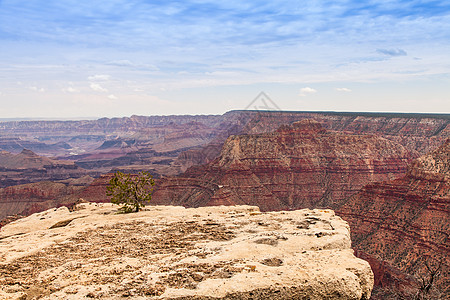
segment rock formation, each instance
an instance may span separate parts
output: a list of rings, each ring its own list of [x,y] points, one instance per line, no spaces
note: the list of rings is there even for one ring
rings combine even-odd
[[[0,149],[18,153],[24,148],[30,149],[40,155],[57,156],[77,161],[81,164],[88,165],[102,173],[108,172],[115,167],[123,168],[123,162],[131,158],[117,159],[131,152],[139,156],[140,149],[150,149],[159,153],[172,153],[162,163],[175,166],[171,171],[182,172],[192,165],[207,163],[220,154],[220,149],[229,135],[262,133],[274,131],[281,126],[305,119],[313,119],[321,123],[327,130],[344,132],[352,134],[376,134],[401,144],[413,153],[425,154],[444,142],[450,136],[449,115],[443,114],[344,113],[340,112],[287,112],[231,111],[221,115],[197,116],[136,116],[121,118],[75,121],[34,121],[0,122]],[[159,169],[160,160],[132,160],[135,166],[143,163],[143,167],[153,169],[161,175],[174,175],[165,168]]]
[[[422,154],[425,154],[435,149],[450,137],[450,114],[413,114],[391,113],[363,113],[341,112],[259,112],[256,117],[252,118],[246,125],[242,132],[251,133],[260,133],[272,131],[282,125],[290,124],[297,121],[305,119],[312,119],[318,121],[327,130],[343,132],[354,134],[376,134],[401,144],[411,151],[416,151]]]
[[[0,221],[5,217],[18,214],[19,215],[29,215],[33,213],[42,211],[54,207],[58,207],[75,203],[78,198],[77,194],[83,190],[84,186],[66,184],[47,181],[41,181],[41,182],[12,186],[0,189]]]
[[[180,176],[160,179],[155,187],[154,198],[155,203],[181,205],[192,207],[211,205],[234,205],[239,204],[258,205],[263,211],[323,207],[331,207],[334,202],[347,198],[369,182],[388,180],[403,175],[412,156],[403,146],[380,137],[371,135],[352,135],[326,131],[317,121],[304,120],[289,126],[283,126],[276,132],[259,134],[231,136],[226,142],[219,157],[214,161],[206,165],[193,167]]]
[[[35,182],[48,180],[51,181],[55,181],[81,177],[87,174],[85,170],[75,165],[74,162],[51,159],[43,156],[40,156],[29,150],[25,149],[19,154],[14,154],[4,151],[0,152],[0,188],[15,185]]]
[[[15,153],[20,153],[24,149],[28,149],[34,152],[37,152],[44,155],[51,155],[57,153],[63,153],[69,150],[71,147],[68,143],[64,142],[60,142],[49,144],[38,141],[13,137],[2,137],[0,134],[0,151],[5,151]]]
[[[371,257],[373,266],[379,265],[381,261],[386,264],[376,277],[377,284],[390,289],[394,282],[394,289],[403,289],[406,293],[408,288],[408,279],[405,275],[415,275],[415,279],[428,278],[429,274],[426,265],[437,267],[441,263],[440,276],[436,283],[437,291],[445,295],[450,295],[450,277],[449,270],[450,244],[449,239],[450,223],[450,139],[446,143],[431,153],[415,160],[404,177],[391,181],[371,183],[363,188],[359,193],[334,208],[351,225],[353,246],[365,257]]]
[[[109,204],[81,203],[71,211],[64,207],[35,214],[4,226],[0,231],[0,299],[73,299],[90,298],[113,299],[124,297],[145,299],[369,299],[373,284],[373,275],[367,262],[355,257],[352,250],[348,225],[330,210],[304,210],[285,212],[260,213],[257,207],[239,206],[186,209],[179,207],[150,207],[138,213],[126,214],[117,214],[117,208]]]

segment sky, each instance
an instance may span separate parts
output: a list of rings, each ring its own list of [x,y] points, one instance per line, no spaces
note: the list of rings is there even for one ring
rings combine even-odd
[[[109,0],[76,1],[72,0],[0,0],[0,118],[50,118],[117,117],[137,115],[204,114],[221,114],[231,110],[248,108],[262,91],[275,103],[271,108],[301,111],[344,111],[450,113],[450,1],[388,1],[329,1],[325,0],[285,1],[232,0],[226,1],[191,0],[181,1]]]

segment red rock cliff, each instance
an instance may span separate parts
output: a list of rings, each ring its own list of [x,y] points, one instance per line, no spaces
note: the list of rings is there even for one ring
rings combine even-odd
[[[414,161],[408,171],[406,176],[392,181],[372,183],[364,187],[359,193],[335,207],[339,215],[349,222],[351,228],[353,247],[365,255],[371,256],[376,280],[376,284],[389,287],[393,282],[402,283],[404,278],[399,278],[388,269],[396,269],[401,271],[402,276],[409,275],[415,275],[416,279],[427,278],[429,272],[426,267],[426,263],[432,266],[436,266],[441,262],[441,275],[436,285],[444,295],[450,295],[449,265],[450,245],[449,239],[450,221],[450,139],[445,144],[430,154],[421,157]],[[381,260],[387,267],[377,274],[377,266]],[[395,289],[408,289],[399,285]]]
[[[162,179],[155,188],[154,197],[155,203],[191,206],[244,204],[257,205],[264,210],[295,209],[309,207],[332,207],[334,202],[352,195],[369,182],[387,180],[404,174],[411,154],[402,146],[380,137],[371,135],[349,135],[341,133],[327,132],[316,121],[304,120],[289,126],[282,126],[278,131],[271,133],[232,136],[228,138],[223,147],[220,157],[210,164],[191,168],[179,177]]]

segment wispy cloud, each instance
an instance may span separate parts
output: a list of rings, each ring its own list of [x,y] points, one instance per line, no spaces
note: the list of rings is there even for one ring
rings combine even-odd
[[[88,77],[88,80],[93,81],[106,81],[111,79],[111,76],[110,75],[102,74],[96,74],[98,75],[93,75]]]
[[[119,98],[115,96],[116,95],[111,94],[107,96],[109,97],[108,98],[112,100],[116,100]]]
[[[91,89],[97,92],[108,92],[108,90],[100,85],[101,84],[95,83],[91,83],[90,86]]]
[[[382,0],[360,1],[303,1],[300,6],[298,1],[231,0],[222,2],[211,0],[161,1],[132,0],[90,1],[63,0],[42,2],[37,0],[0,1],[0,75],[0,86],[8,87],[7,94],[30,91],[29,86],[53,88],[68,100],[74,91],[68,88],[67,81],[75,82],[70,88],[108,101],[107,95],[113,92],[122,99],[133,93],[144,95],[155,93],[167,95],[176,90],[182,95],[186,89],[228,86],[244,89],[253,85],[313,84],[331,82],[333,87],[352,83],[375,82],[394,80],[423,80],[449,73],[450,50],[450,1],[386,1]],[[212,93],[200,92],[197,97],[203,99]],[[303,96],[314,94],[306,90],[298,93]],[[292,93],[296,99],[298,94],[296,86]],[[17,86],[16,81],[24,82],[22,86]]]
[[[78,90],[70,86],[66,88],[61,89],[64,91],[62,92],[70,93],[74,93],[79,92]]]
[[[377,49],[376,52],[389,56],[407,56],[407,52],[405,50],[401,49]]]
[[[347,88],[343,87],[345,88],[337,88],[335,89],[339,92],[351,92],[351,89]]]
[[[159,68],[156,66],[151,64],[139,63],[135,63],[129,60],[115,60],[113,61],[107,62],[106,65],[121,67],[131,68],[136,69],[142,69],[152,71],[159,71]]]
[[[299,95],[299,96],[304,97],[310,94],[313,94],[317,92],[318,91],[314,89],[309,87],[303,87],[305,88],[301,88]]]
[[[29,89],[33,91],[40,92],[41,92],[41,93],[46,91],[45,88],[41,88],[43,87],[40,88],[35,86],[30,86]]]

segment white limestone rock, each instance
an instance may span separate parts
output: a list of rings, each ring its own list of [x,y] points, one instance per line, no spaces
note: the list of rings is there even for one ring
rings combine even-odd
[[[50,210],[18,220],[3,227],[0,234],[0,298],[11,299],[78,299],[86,298],[117,299],[127,296],[136,299],[369,299],[373,285],[373,275],[368,263],[355,257],[352,251],[348,224],[329,210],[305,210],[261,213],[256,206],[225,206],[190,209],[166,206],[149,206],[139,213],[117,214],[117,206],[110,204],[81,203],[73,213],[64,208]]]

